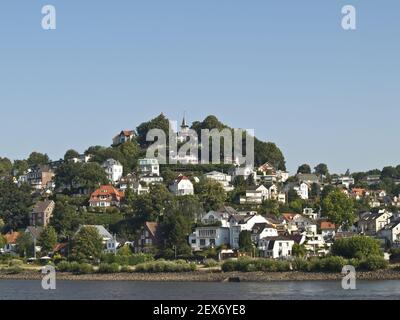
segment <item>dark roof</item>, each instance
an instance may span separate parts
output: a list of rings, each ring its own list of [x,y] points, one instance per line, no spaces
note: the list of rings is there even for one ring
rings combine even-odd
[[[266,223],[259,223],[255,224],[252,230],[253,233],[256,234],[260,234],[267,228],[271,228],[275,229],[275,227],[270,224]]]
[[[391,230],[398,226],[400,224],[400,220],[395,220],[397,221],[394,221],[390,223],[384,227],[384,230]]]
[[[381,213],[377,212],[368,212],[364,214],[363,214],[360,220],[363,221],[370,221],[375,220],[382,216],[382,215],[386,213],[386,212]]]
[[[26,232],[30,233],[34,239],[39,239],[40,236],[43,231],[43,228],[41,227],[37,227],[29,226],[28,228],[27,226]]]
[[[41,201],[36,204],[33,209],[33,213],[40,213],[45,212],[48,208],[49,206],[54,205],[54,202],[49,200],[44,200],[46,201]]]

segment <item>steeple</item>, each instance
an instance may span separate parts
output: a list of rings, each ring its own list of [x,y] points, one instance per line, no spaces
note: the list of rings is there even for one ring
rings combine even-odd
[[[189,128],[188,124],[187,126],[186,117],[186,113],[185,111],[184,115],[181,127],[183,129]]]

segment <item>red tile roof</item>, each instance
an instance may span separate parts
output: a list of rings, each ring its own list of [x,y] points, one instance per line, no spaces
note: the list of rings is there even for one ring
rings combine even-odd
[[[124,193],[121,191],[110,185],[106,185],[102,186],[94,192],[92,193],[91,197],[90,202],[101,201],[121,201],[124,197]],[[103,200],[98,199],[101,197],[107,197],[109,198],[105,200],[101,199]]]
[[[5,239],[7,244],[16,244],[16,242],[18,238],[21,234],[22,233],[16,232],[12,232],[14,233],[9,233],[4,236]]]

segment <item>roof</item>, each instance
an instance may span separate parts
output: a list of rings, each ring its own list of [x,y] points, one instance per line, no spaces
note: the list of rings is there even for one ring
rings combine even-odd
[[[296,213],[283,213],[282,215],[285,220],[289,222],[289,221],[293,221],[294,219],[298,214]]]
[[[383,228],[383,230],[391,230],[398,226],[400,224],[400,220],[395,220],[397,221],[394,221],[390,223]]]
[[[375,220],[379,218],[383,215],[387,213],[388,212],[367,212],[362,215],[360,221],[362,221],[366,222]]]
[[[336,230],[336,225],[333,223],[329,221],[320,221],[320,229],[325,230]]]
[[[5,235],[4,236],[5,240],[7,244],[16,244],[16,242],[18,238],[21,234],[20,232],[11,232],[13,233],[8,233]]]
[[[152,235],[154,237],[156,237],[157,231],[157,230],[159,226],[157,222],[146,222],[145,225],[149,231]]]
[[[92,201],[101,196],[112,196],[116,197],[117,200],[122,200],[120,199],[124,197],[124,193],[121,191],[110,185],[103,185],[94,192],[92,193],[91,197],[91,201]]]
[[[50,206],[54,206],[55,205],[54,201],[44,200],[46,201],[41,201],[36,204],[33,209],[33,213],[41,213],[46,211]]]
[[[68,242],[64,243],[60,243],[56,244],[53,250],[53,252],[58,252],[64,249],[68,246]]]
[[[28,233],[30,233],[34,239],[38,239],[43,231],[43,229],[42,227],[38,227],[31,226],[27,227],[27,228],[25,232]]]
[[[313,174],[297,174],[297,176],[296,176],[299,181],[307,181],[319,183],[319,179],[317,175]]]
[[[256,223],[253,227],[252,232],[255,234],[261,234],[265,229],[270,228],[274,229],[276,228],[272,225],[267,223]]]
[[[111,239],[114,237],[111,234],[104,226],[100,225],[82,225],[79,229],[77,233],[79,233],[82,228],[87,228],[89,227],[97,229],[97,230],[99,234],[102,238]]]

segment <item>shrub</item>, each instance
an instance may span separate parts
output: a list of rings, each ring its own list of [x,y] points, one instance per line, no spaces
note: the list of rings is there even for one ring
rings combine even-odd
[[[380,248],[380,243],[375,239],[363,236],[354,236],[356,237],[340,239],[335,241],[332,247],[332,254],[337,256],[341,256],[348,259],[357,258],[361,259],[366,258],[370,256],[384,256]]]
[[[79,269],[78,273],[81,274],[88,274],[93,273],[93,266],[91,264],[85,263],[83,263],[79,265]]]
[[[21,266],[12,266],[14,267],[10,267],[6,269],[6,273],[12,275],[19,274],[23,272],[23,268],[22,270]]]
[[[292,264],[293,268],[294,271],[309,272],[311,267],[310,264],[310,262],[306,260],[301,258],[298,258],[294,260]]]
[[[106,263],[101,263],[98,272],[101,273],[105,274],[118,273],[120,272],[120,265],[119,265],[115,263],[110,264]]]
[[[80,264],[79,263],[74,261],[69,264],[68,272],[75,273],[79,273],[80,268]]]
[[[8,266],[11,267],[21,267],[23,265],[23,261],[18,259],[12,259],[8,262]]]
[[[347,261],[342,257],[335,256],[332,256],[322,259],[323,261],[323,271],[328,272],[342,272],[343,268],[347,263]]]
[[[164,261],[155,261],[137,265],[135,269],[135,272],[146,273],[160,273],[187,272],[191,272],[196,271],[196,265],[191,263],[180,263]]]
[[[70,267],[70,263],[65,261],[61,262],[57,265],[57,270],[60,272],[68,272]]]
[[[360,266],[360,269],[368,271],[373,271],[385,269],[388,267],[388,263],[383,257],[379,256],[371,256],[361,261],[359,268]]]
[[[212,259],[206,259],[204,262],[204,266],[207,268],[211,268],[218,267],[219,265],[219,264],[216,260]]]

